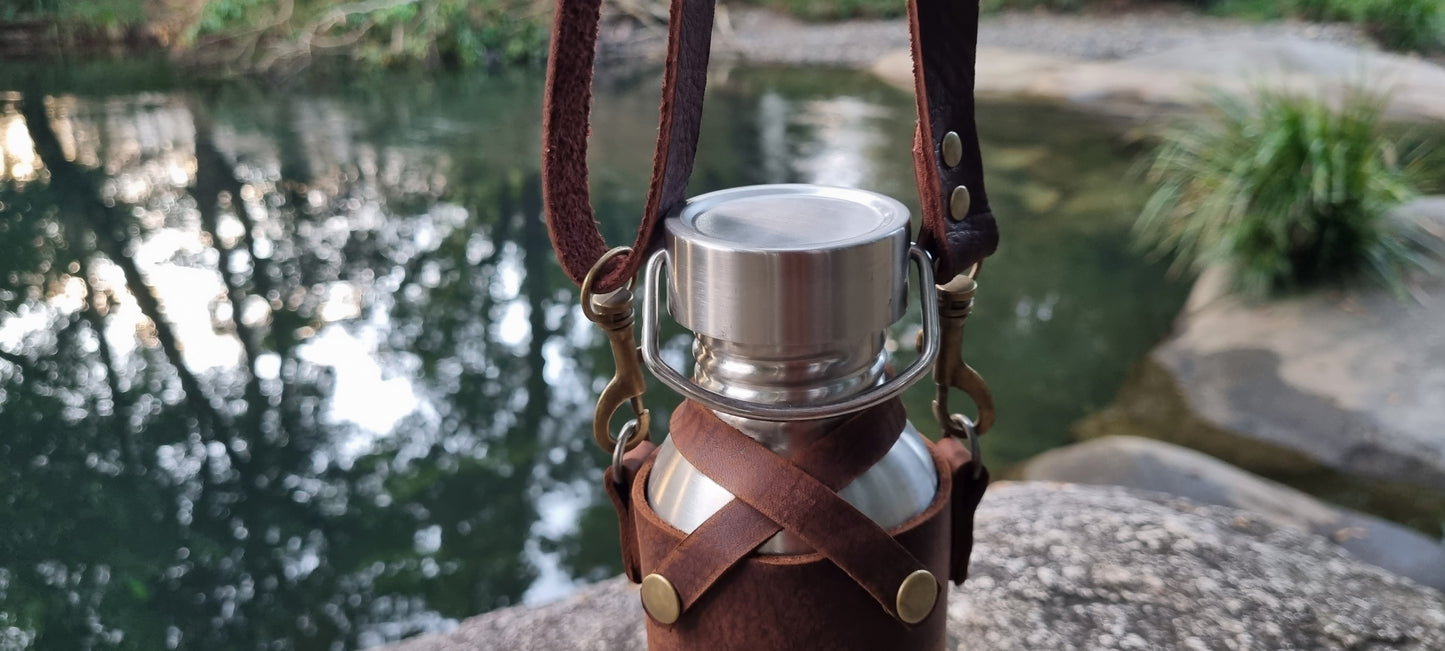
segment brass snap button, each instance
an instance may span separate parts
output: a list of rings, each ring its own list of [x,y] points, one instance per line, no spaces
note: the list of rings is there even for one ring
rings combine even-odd
[[[918,570],[906,577],[898,590],[896,605],[899,618],[907,624],[917,624],[929,616],[937,601],[939,586],[934,576],[928,570]]]
[[[971,197],[968,189],[964,186],[960,185],[954,189],[950,197],[949,208],[949,216],[954,222],[961,221],[967,217],[971,202]]]
[[[651,617],[660,623],[669,625],[677,621],[681,613],[681,606],[680,599],[673,585],[664,577],[656,573],[652,573],[645,577],[641,584],[641,597],[644,608]]]
[[[952,168],[958,166],[961,161],[963,153],[963,145],[960,137],[957,132],[950,131],[945,134],[943,139],[941,148],[944,162],[947,167]]]

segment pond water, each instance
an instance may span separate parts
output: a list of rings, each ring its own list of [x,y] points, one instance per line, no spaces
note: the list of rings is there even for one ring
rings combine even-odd
[[[380,644],[511,603],[543,601],[619,571],[614,518],[597,484],[605,458],[588,436],[592,401],[612,371],[608,346],[576,306],[576,293],[555,262],[542,222],[538,167],[541,90],[537,75],[366,79],[276,91],[245,84],[195,86],[100,73],[81,78],[44,73],[0,84],[0,634],[0,648],[352,648]],[[1134,153],[1109,125],[1053,107],[985,103],[979,109],[992,203],[1001,221],[1003,247],[988,265],[964,349],[998,395],[999,423],[985,441],[985,457],[998,470],[1067,441],[1069,424],[1111,400],[1128,370],[1166,331],[1188,288],[1129,251],[1128,226],[1144,196],[1130,174]],[[728,69],[714,75],[692,191],[768,182],[810,182],[871,188],[916,206],[910,159],[912,99],[858,72]],[[593,133],[593,188],[599,223],[611,242],[629,241],[644,198],[656,117],[654,75],[614,75],[599,89]],[[648,396],[658,436],[678,398],[655,384]],[[916,422],[927,431],[929,387],[923,383],[906,396]],[[674,327],[664,349],[680,365],[688,336]],[[911,341],[912,322],[897,327],[899,341]]]

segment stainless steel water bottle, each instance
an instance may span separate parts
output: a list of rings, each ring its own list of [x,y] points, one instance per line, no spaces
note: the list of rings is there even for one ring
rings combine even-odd
[[[909,212],[900,202],[872,192],[810,185],[766,185],[724,190],[694,198],[667,215],[661,246],[647,261],[642,280],[641,359],[657,379],[687,398],[672,414],[667,440],[654,449],[641,443],[630,452],[626,427],[615,446],[607,491],[618,510],[628,576],[639,583],[652,651],[695,649],[825,648],[844,651],[885,648],[940,649],[946,645],[946,580],[963,581],[974,509],[988,479],[956,436],[977,443],[972,421],[961,415],[947,416],[960,429],[936,445],[925,440],[907,419],[899,394],[931,371],[939,385],[934,411],[947,414],[947,388],[975,375],[961,363],[939,366],[942,332],[959,334],[973,294],[935,285],[931,256],[909,242]],[[895,374],[889,362],[889,330],[904,314],[908,305],[910,260],[918,264],[919,357]],[[669,315],[692,333],[693,370],[687,375],[663,359],[659,326],[664,276]],[[945,329],[939,305],[949,305]],[[600,406],[610,416],[619,401]]]
[[[649,265],[644,293],[643,358],[654,375],[679,392],[713,410],[720,419],[784,457],[827,432],[851,414],[896,395],[930,371],[936,354],[936,333],[926,331],[923,355],[897,376],[888,377],[887,329],[902,317],[906,309],[910,250],[908,209],[895,199],[867,191],[807,185],[766,185],[723,190],[695,198],[664,222],[666,243]],[[905,422],[889,452],[838,493],[884,529],[894,528],[923,511],[934,499],[940,483],[934,461],[914,425]],[[695,468],[668,439],[661,445],[647,484],[647,502],[660,518],[688,534],[732,500],[734,495]],[[691,349],[696,363],[690,380],[664,362],[658,350],[656,285],[663,265],[667,272],[667,308],[674,319],[696,335]],[[922,252],[911,250],[920,260],[925,327],[937,325],[930,265]],[[813,549],[784,530],[756,550],[763,554],[804,554]]]

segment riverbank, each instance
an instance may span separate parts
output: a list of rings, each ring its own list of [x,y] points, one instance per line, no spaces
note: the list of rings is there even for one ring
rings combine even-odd
[[[1110,15],[1060,14],[1033,12],[1013,12],[981,16],[979,29],[980,67],[988,70],[992,52],[1043,55],[1082,61],[1110,61],[1151,54],[1233,36],[1264,40],[1296,39],[1344,45],[1373,51],[1378,49],[1360,29],[1351,25],[1308,23],[1295,21],[1257,22],[1170,11],[1153,11]],[[844,65],[869,66],[886,55],[908,48],[908,28],[905,20],[868,20],[833,23],[806,23],[764,10],[732,11],[729,30],[725,25],[715,41],[713,56],[749,62],[788,65]]]
[[[1266,84],[1334,98],[1362,81],[1392,95],[1388,114],[1395,119],[1445,121],[1445,69],[1433,60],[1381,51],[1358,26],[1336,23],[1260,22],[1160,11],[1109,16],[1009,13],[984,16],[980,23],[976,89],[978,96],[1058,102],[1142,122],[1206,104],[1216,91],[1241,93]],[[834,23],[805,23],[761,9],[721,11],[713,51],[714,61],[752,64],[837,66],[868,69],[895,86],[911,92],[913,81],[906,22],[899,20],[863,20]],[[604,32],[603,57],[614,59],[659,61],[665,52],[665,34],[621,23]]]

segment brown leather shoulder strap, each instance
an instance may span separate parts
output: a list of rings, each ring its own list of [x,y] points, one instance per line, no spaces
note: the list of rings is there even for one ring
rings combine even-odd
[[[914,150],[915,174],[924,218],[918,243],[935,256],[937,278],[943,283],[995,252],[998,241],[997,227],[986,197],[983,169],[974,112],[975,63],[979,12],[979,0],[909,0],[908,6],[918,119]],[[957,134],[957,161],[946,160],[944,143],[950,133]],[[967,200],[956,202],[952,199],[960,187]],[[956,207],[964,210],[964,214],[952,215]]]
[[[997,229],[987,204],[973,112],[974,55],[978,20],[978,0],[909,0],[919,127],[915,141],[915,166],[925,222],[919,241],[936,257],[938,278],[947,279],[991,254],[997,246]],[[590,200],[586,159],[593,72],[602,0],[558,0],[549,56],[543,118],[543,185],[545,210],[552,242],[565,271],[578,285],[608,248],[596,226]],[[617,260],[594,289],[598,292],[612,291],[634,276],[646,254],[659,243],[659,220],[683,201],[694,161],[705,90],[715,0],[672,0],[658,137],[646,206],[632,254]],[[949,219],[949,199],[960,185],[965,186],[972,200],[966,218]],[[940,154],[944,135],[952,130],[960,136],[961,161],[950,167]]]
[[[549,53],[546,93],[544,97],[542,174],[545,211],[552,243],[567,274],[579,285],[608,248],[595,224],[588,186],[587,153],[592,82],[601,0],[558,0]],[[714,0],[671,0],[667,61],[664,77],[659,130],[646,206],[632,254],[621,259],[601,280],[595,291],[606,292],[621,286],[635,273],[657,238],[657,225],[664,214],[683,201],[694,161],[701,118],[712,32]]]

